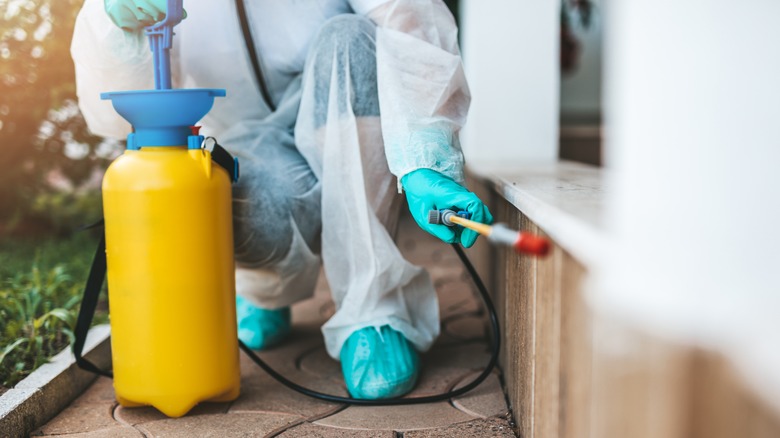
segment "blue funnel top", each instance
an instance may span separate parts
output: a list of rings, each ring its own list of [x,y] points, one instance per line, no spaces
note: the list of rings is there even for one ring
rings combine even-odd
[[[109,92],[100,94],[103,100],[111,100],[115,110],[134,127],[134,133],[128,136],[128,149],[134,149],[147,146],[174,146],[187,145],[191,131],[190,127],[194,125],[209,112],[213,105],[214,98],[225,96],[227,92],[223,89],[171,89],[167,90],[142,90]]]

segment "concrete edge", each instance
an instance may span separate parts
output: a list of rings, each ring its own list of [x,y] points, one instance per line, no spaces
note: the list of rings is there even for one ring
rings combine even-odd
[[[588,164],[563,160],[554,164],[509,168],[500,168],[492,169],[485,167],[467,168],[472,177],[486,188],[490,190],[500,199],[506,202],[536,225],[559,246],[588,268],[596,267],[611,250],[612,242],[606,231],[590,220],[586,220],[576,214],[561,207],[566,201],[556,203],[548,201],[534,189],[534,184],[518,178],[524,171],[531,172],[534,177],[540,174],[549,174],[549,179],[559,178],[554,174],[562,169],[575,172],[579,175],[590,175],[603,174],[603,168]],[[580,182],[569,177],[561,180],[563,184],[574,184],[578,193],[594,193],[600,198],[604,197],[601,186],[597,189],[575,186]],[[563,192],[572,191],[572,187],[558,187]]]
[[[61,411],[79,395],[96,379],[97,375],[80,369],[76,364],[70,345],[31,374],[5,393],[0,398],[0,436],[5,437],[27,436],[34,430],[44,424]],[[100,325],[92,328],[89,333],[84,348],[84,357],[103,369],[107,369],[111,367],[110,340],[110,326]]]

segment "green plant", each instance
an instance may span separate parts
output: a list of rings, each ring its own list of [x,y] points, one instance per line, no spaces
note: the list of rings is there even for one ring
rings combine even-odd
[[[0,380],[4,386],[10,386],[31,370],[41,365],[50,355],[63,347],[73,336],[72,332],[75,322],[75,315],[72,310],[79,300],[78,295],[73,294],[68,298],[72,282],[64,267],[60,265],[46,273],[42,273],[36,265],[31,272],[16,276],[7,287],[0,291],[0,299],[4,303],[0,315],[7,323],[2,335],[4,348],[0,352]]]
[[[42,191],[32,198],[28,215],[29,220],[38,219],[47,223],[49,227],[47,231],[58,235],[62,235],[75,230],[90,223],[96,221],[102,217],[102,198],[100,190],[88,190],[86,191]]]
[[[44,235],[32,237],[0,237],[0,288],[6,288],[14,278],[21,273],[30,272],[35,265],[42,271],[50,271],[60,264],[65,264],[68,272],[76,282],[84,282],[87,274],[101,230],[92,230],[75,233],[69,236],[56,238],[49,235]]]
[[[45,242],[17,241],[13,242],[5,241],[0,246],[0,280],[0,320],[3,324],[0,328],[0,386],[10,387],[23,378],[73,341],[73,334],[84,280],[92,247],[89,237],[80,235],[69,239]],[[103,322],[107,319],[104,314],[97,317],[97,322]],[[9,252],[12,242],[18,250]],[[2,262],[17,259],[10,266]],[[15,273],[10,273],[9,268],[14,269]]]

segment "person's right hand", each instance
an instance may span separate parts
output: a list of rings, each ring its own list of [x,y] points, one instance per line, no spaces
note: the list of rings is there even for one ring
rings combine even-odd
[[[471,247],[479,236],[475,231],[458,227],[449,227],[445,225],[432,224],[428,223],[428,213],[432,210],[451,209],[455,211],[468,211],[471,215],[471,220],[490,225],[494,220],[488,209],[477,196],[450,178],[436,171],[424,167],[411,172],[401,178],[401,183],[405,191],[410,211],[417,224],[424,230],[447,243],[460,243],[467,248]]]
[[[107,14],[116,25],[122,29],[128,31],[138,31],[163,20],[167,11],[167,0],[105,0],[105,9]]]

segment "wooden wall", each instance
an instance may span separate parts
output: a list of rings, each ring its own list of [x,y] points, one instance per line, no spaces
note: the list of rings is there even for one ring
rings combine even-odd
[[[726,360],[716,354],[663,341],[594,315],[585,302],[583,291],[588,273],[586,268],[556,244],[551,255],[544,259],[516,255],[502,249],[482,257],[481,269],[492,273],[491,285],[503,328],[501,364],[506,392],[512,408],[518,437],[673,438],[780,437],[780,416],[752,395]],[[496,219],[518,229],[544,234],[535,224],[498,196],[477,192],[491,200]],[[483,246],[476,250],[486,253],[492,250]]]

